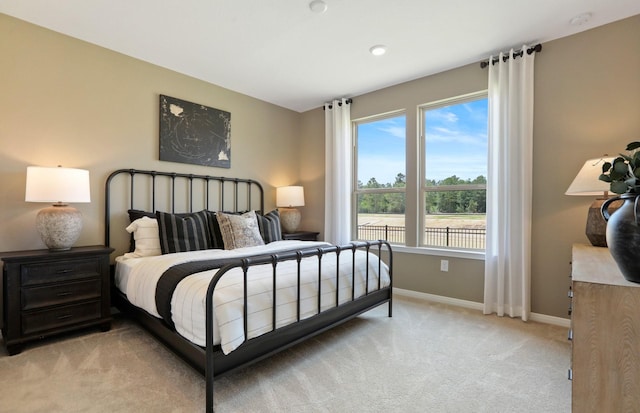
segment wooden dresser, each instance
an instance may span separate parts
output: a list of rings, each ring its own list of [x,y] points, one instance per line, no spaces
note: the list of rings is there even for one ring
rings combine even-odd
[[[0,253],[0,259],[3,263],[2,298],[3,315],[2,331],[5,344],[10,355],[20,353],[24,343],[64,332],[97,325],[105,332],[111,325],[109,255],[114,250],[104,246],[74,247],[69,251],[53,252],[46,250],[34,250]]]
[[[640,412],[640,285],[625,280],[607,249],[588,245],[575,244],[572,251],[572,277],[571,330],[569,336],[572,340],[572,363],[570,373],[572,380],[572,411],[581,413],[590,412],[616,412],[627,413]]]

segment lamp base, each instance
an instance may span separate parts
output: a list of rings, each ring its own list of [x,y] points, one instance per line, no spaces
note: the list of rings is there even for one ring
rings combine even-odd
[[[607,223],[604,219],[601,212],[601,206],[607,198],[597,198],[591,205],[588,212],[586,224],[585,234],[593,246],[603,247],[607,247],[606,234],[606,229]],[[612,213],[621,206],[624,201],[617,201],[612,203],[608,210]]]
[[[299,210],[295,208],[282,208],[278,208],[280,216],[281,225],[284,232],[287,233],[292,233],[297,230],[301,220],[301,214]]]
[[[62,204],[58,204],[45,208],[39,211],[36,217],[36,227],[45,245],[52,251],[62,251],[69,250],[78,239],[82,228],[82,213],[75,208]]]

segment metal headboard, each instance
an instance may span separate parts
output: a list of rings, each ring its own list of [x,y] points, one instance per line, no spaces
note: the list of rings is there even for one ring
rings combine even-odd
[[[235,212],[253,210],[264,212],[264,190],[260,183],[252,179],[248,179],[189,174],[172,172],[165,172],[131,169],[119,169],[110,174],[106,181],[105,188],[105,245],[110,246],[111,236],[112,192],[117,188],[112,188],[113,181],[122,183],[120,188],[128,186],[128,192],[120,192],[123,198],[128,198],[127,209],[139,209],[150,212],[158,210],[175,213],[180,212],[192,212],[204,209],[215,211],[222,210]],[[177,211],[176,206],[177,195],[180,202]],[[125,183],[121,182],[124,175]],[[182,199],[183,193],[187,199]]]

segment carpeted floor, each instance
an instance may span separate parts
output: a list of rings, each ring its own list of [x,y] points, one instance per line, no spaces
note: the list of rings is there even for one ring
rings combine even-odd
[[[371,311],[339,327],[244,370],[232,373],[216,381],[215,408],[217,413],[240,412],[492,412],[570,412],[570,381],[565,377],[571,360],[566,328],[485,315],[477,311],[395,296],[393,318],[388,318],[386,306]],[[9,358],[3,346],[0,350],[0,412],[204,412],[204,379],[133,322],[120,317],[115,320],[111,331],[104,333],[92,330],[27,345],[21,354]]]

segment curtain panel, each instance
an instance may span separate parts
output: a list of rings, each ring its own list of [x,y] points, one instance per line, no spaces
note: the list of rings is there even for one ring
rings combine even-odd
[[[351,241],[351,183],[352,169],[350,104],[345,98],[338,100],[334,100],[330,103],[325,104],[325,221],[325,227],[324,231],[325,241],[338,245]]]
[[[521,58],[513,55],[520,51],[512,49],[507,55],[500,54],[498,63],[489,65],[488,93],[489,97],[489,138],[487,204],[487,231],[485,269],[484,313],[519,317],[526,322],[530,314],[531,252],[532,151],[533,133],[533,78],[535,53],[527,54],[527,47],[523,45]]]

